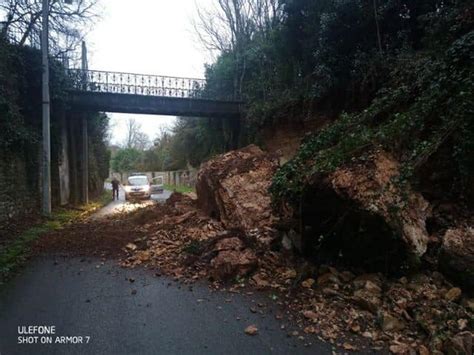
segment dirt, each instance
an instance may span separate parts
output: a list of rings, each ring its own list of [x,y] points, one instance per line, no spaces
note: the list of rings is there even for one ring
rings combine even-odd
[[[132,242],[142,235],[135,222],[132,218],[140,219],[139,212],[137,214],[128,216],[124,213],[113,217],[106,218],[99,220],[87,220],[68,225],[61,229],[49,233],[37,241],[33,247],[33,252],[37,254],[47,253],[50,254],[58,254],[66,256],[88,256],[119,257],[125,255],[123,248],[128,242]]]

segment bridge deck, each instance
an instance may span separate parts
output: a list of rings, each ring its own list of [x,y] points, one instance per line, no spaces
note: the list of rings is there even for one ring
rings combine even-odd
[[[212,93],[208,91],[205,79],[186,78],[116,72],[109,72],[89,70],[69,69],[68,73],[73,84],[70,94],[71,105],[74,110],[89,110],[109,112],[202,117],[219,117],[226,118],[239,116],[241,104],[239,101],[229,100],[222,96],[224,92],[229,92],[223,88],[214,88]]]
[[[127,113],[163,115],[199,117],[214,117],[231,118],[239,116],[241,103],[237,102],[221,101],[216,101],[204,99],[175,97],[168,97],[141,95],[131,94],[78,91],[74,91],[70,93],[70,102],[74,110],[79,110]]]

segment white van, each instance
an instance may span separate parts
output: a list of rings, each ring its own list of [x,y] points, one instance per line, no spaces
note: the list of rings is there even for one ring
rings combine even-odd
[[[146,175],[133,175],[128,178],[127,183],[124,187],[125,191],[125,200],[136,199],[149,199],[151,196],[151,185]]]

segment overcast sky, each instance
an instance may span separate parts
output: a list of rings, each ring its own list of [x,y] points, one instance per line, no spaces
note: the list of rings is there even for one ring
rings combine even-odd
[[[89,65],[89,69],[175,76],[194,77],[200,78],[204,76],[204,64],[210,61],[208,53],[201,48],[193,32],[192,20],[196,15],[196,2],[199,7],[209,6],[212,0],[100,0],[102,11],[102,17],[86,37]],[[135,115],[111,113],[112,137],[112,143],[116,144],[123,141],[125,134],[125,118],[130,117],[136,117],[141,124],[145,132],[153,139],[163,126],[171,127],[175,118],[170,116]]]

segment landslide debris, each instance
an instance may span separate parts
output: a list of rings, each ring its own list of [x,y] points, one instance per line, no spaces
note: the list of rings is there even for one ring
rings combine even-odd
[[[389,348],[393,353],[408,353],[421,352],[427,349],[432,352],[449,352],[464,346],[470,352],[473,324],[473,300],[459,288],[455,287],[438,272],[418,272],[399,278],[388,278],[380,273],[358,274],[351,271],[324,265],[318,267],[310,264],[301,259],[288,257],[285,251],[269,250],[267,245],[258,242],[258,236],[247,235],[240,230],[227,230],[222,223],[209,217],[196,207],[196,202],[186,196],[175,193],[164,206],[152,206],[135,214],[147,216],[149,223],[136,228],[146,237],[140,238],[141,246],[131,247],[123,246],[126,257],[121,260],[121,264],[126,267],[140,266],[154,269],[188,283],[201,279],[207,279],[215,282],[216,288],[223,281],[228,281],[231,292],[245,292],[251,287],[267,292],[286,311],[287,317],[299,324],[301,334],[317,336],[347,350],[361,350],[365,343],[374,350]]]
[[[407,354],[450,353],[471,354],[474,322],[474,301],[465,290],[452,284],[436,271],[423,271],[413,272],[401,277],[389,277],[378,272],[366,273],[347,268],[313,264],[266,240],[276,241],[278,237],[270,201],[262,197],[265,190],[252,190],[246,186],[254,183],[258,176],[265,181],[259,185],[267,188],[273,164],[270,158],[253,147],[221,157],[225,164],[217,158],[207,164],[198,192],[203,191],[206,195],[197,201],[189,196],[175,193],[162,205],[158,204],[121,216],[70,227],[50,236],[50,240],[41,242],[43,247],[96,252],[107,246],[115,245],[108,255],[118,257],[122,267],[142,267],[150,269],[158,275],[165,274],[187,283],[202,279],[210,280],[215,288],[225,288],[232,292],[248,292],[249,288],[262,290],[281,307],[286,316],[277,315],[277,320],[294,322],[301,329],[288,334],[302,338],[316,336],[348,351],[389,349],[392,353]],[[390,170],[363,176],[361,166],[336,174],[332,188],[365,206],[366,196],[372,196],[378,216],[383,219],[387,210],[385,202],[392,201],[397,194],[395,187],[384,185],[392,174]],[[425,204],[418,201],[424,210],[411,214],[400,210],[398,216],[414,227],[400,230],[407,231],[406,240],[421,230],[424,236],[422,219],[426,213]],[[247,207],[234,193],[243,188],[248,200],[253,202],[250,191],[258,195],[256,207]],[[214,178],[218,173],[209,166],[220,166],[228,172],[220,176],[227,182],[221,183]],[[379,164],[395,167],[389,158],[382,157]],[[248,327],[244,332],[257,335],[258,329]],[[362,186],[352,189],[348,181],[357,181]],[[383,194],[365,194],[374,187]],[[263,217],[254,215],[257,210],[264,212]],[[229,181],[239,182],[233,186]],[[248,228],[254,223],[257,228]]]
[[[199,208],[210,216],[220,220],[226,228],[238,228],[246,232],[256,229],[262,231],[266,228],[272,227],[277,218],[274,214],[271,207],[271,197],[268,191],[274,173],[278,167],[277,160],[254,145],[250,145],[242,149],[229,152],[219,156],[203,164],[198,172],[196,187]]]

